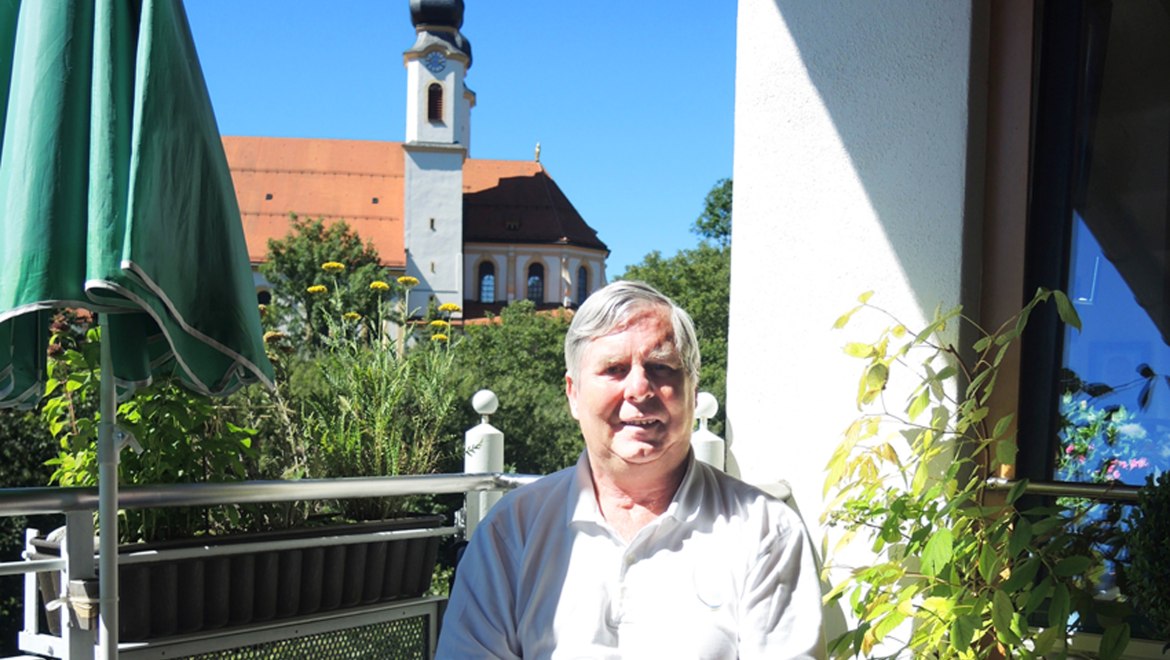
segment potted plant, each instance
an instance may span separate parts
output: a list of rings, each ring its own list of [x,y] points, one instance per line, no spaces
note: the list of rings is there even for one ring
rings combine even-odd
[[[1016,459],[1012,414],[995,413],[988,405],[1003,359],[1037,305],[1052,300],[1065,323],[1079,328],[1079,319],[1067,298],[1061,292],[1041,290],[1016,316],[988,332],[963,316],[960,307],[938,312],[926,327],[912,331],[886,311],[870,303],[871,293],[860,296],[859,305],[836,321],[836,328],[845,327],[856,313],[883,315],[889,322],[873,342],[848,342],[845,353],[864,362],[856,399],[861,415],[854,421],[829,462],[825,490],[835,494],[822,519],[841,534],[826,564],[825,577],[847,572],[826,597],[828,603],[847,603],[857,623],[830,644],[834,657],[873,656],[882,648],[893,648],[891,657],[909,651],[917,658],[1045,657],[1063,650],[1075,615],[1093,613],[1107,625],[1100,645],[1101,658],[1117,658],[1128,642],[1125,605],[1094,600],[1095,577],[1103,571],[1103,562],[1064,508],[1020,506],[1026,482],[1020,481],[1005,495],[991,491],[987,479]],[[865,543],[877,557],[870,565],[852,566],[845,551],[853,542]],[[949,329],[954,336],[971,330],[977,336],[967,351],[938,337]],[[904,403],[886,400],[890,382],[910,393]]]
[[[228,402],[215,402],[166,382],[141,389],[119,407],[119,425],[134,435],[146,450],[141,455],[125,454],[120,466],[120,481],[127,485],[251,479],[276,476],[326,478],[428,473],[434,470],[445,442],[437,434],[454,402],[443,386],[452,364],[448,352],[429,345],[400,357],[386,348],[377,329],[342,313],[316,357],[299,361],[299,368],[318,380],[313,396],[291,401],[287,379],[273,392],[250,393]],[[438,551],[439,537],[375,540],[319,547],[120,566],[122,640],[136,641],[422,595],[429,587]],[[410,516],[400,500],[365,500],[332,503],[122,511],[122,553],[285,540],[295,536],[329,537],[441,526],[443,515]],[[89,327],[81,337],[61,333],[42,416],[62,445],[53,480],[66,487],[96,484],[95,426],[100,329]],[[292,376],[284,359],[287,339],[274,331],[266,337],[281,379]],[[59,593],[59,575],[45,572],[41,591],[47,602]],[[59,553],[54,541],[37,542],[44,554]]]

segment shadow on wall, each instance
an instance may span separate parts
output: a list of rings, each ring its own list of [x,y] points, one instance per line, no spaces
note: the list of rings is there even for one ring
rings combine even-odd
[[[953,300],[953,293],[942,288],[931,254],[957,254],[962,239],[947,220],[968,207],[963,190],[981,194],[981,186],[965,186],[968,175],[966,145],[969,129],[969,76],[955,75],[955,71],[967,71],[971,55],[971,8],[966,2],[938,5],[926,12],[915,2],[884,2],[879,10],[859,11],[854,3],[776,0],[775,4],[799,52],[808,77],[817,90],[873,208],[922,309],[931,309],[941,300]]]

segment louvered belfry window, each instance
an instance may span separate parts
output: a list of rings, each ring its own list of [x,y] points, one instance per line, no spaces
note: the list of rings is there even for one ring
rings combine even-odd
[[[427,108],[428,116],[428,120],[432,122],[443,122],[443,89],[441,84],[437,83],[431,83],[428,88]]]

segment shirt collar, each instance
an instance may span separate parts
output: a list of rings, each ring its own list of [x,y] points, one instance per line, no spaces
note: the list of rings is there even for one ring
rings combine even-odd
[[[568,523],[589,523],[604,525],[604,519],[599,509],[593,484],[587,451],[583,451],[574,469],[574,483],[567,505]],[[671,518],[683,523],[692,521],[699,515],[699,511],[703,487],[693,450],[689,450],[686,460],[686,471],[677,491],[660,519]]]

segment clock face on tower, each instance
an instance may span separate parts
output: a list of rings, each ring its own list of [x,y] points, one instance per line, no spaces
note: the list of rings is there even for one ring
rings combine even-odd
[[[423,63],[426,69],[436,74],[444,70],[446,63],[446,57],[441,53],[437,51],[433,51],[424,56]]]

